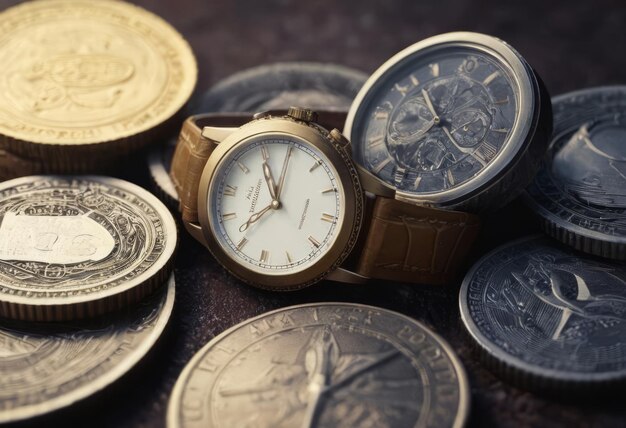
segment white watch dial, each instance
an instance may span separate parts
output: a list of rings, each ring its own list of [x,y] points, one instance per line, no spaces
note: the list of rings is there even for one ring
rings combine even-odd
[[[231,258],[249,269],[265,274],[284,275],[302,271],[313,264],[332,247],[343,222],[345,202],[344,190],[335,169],[323,153],[307,142],[290,136],[265,136],[252,139],[241,144],[227,155],[218,166],[212,181],[208,205],[212,230],[219,244]]]

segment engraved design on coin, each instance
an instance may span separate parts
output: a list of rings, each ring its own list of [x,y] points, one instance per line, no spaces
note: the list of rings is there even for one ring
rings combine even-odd
[[[626,269],[621,265],[605,263],[592,258],[583,258],[543,237],[534,237],[517,241],[499,248],[481,259],[467,275],[462,285],[460,300],[462,319],[471,335],[488,354],[530,375],[571,382],[615,381],[626,378]]]
[[[607,87],[586,90],[563,95],[555,98],[553,102],[555,125],[553,137],[548,153],[534,181],[527,189],[525,200],[536,212],[557,228],[566,230],[556,234],[557,238],[567,242],[581,241],[568,234],[582,237],[593,242],[600,241],[608,244],[619,245],[621,249],[603,250],[597,245],[585,242],[577,248],[596,254],[616,258],[626,258],[626,158],[626,87]]]
[[[104,318],[67,325],[55,324],[25,324],[3,320],[0,324],[0,423],[25,419],[64,407],[95,393],[116,380],[133,367],[151,348],[163,331],[172,311],[174,300],[174,279],[172,275],[167,289],[155,294],[131,310]]]
[[[183,106],[193,89],[196,78],[195,61],[188,45],[170,25],[147,11],[122,2],[73,0],[27,2],[2,13],[4,25],[0,31],[0,41],[3,45],[0,55],[3,66],[0,76],[0,133],[17,139],[45,143],[82,144],[115,140],[149,130],[173,116]]]
[[[168,210],[153,196],[136,185],[107,177],[87,177],[35,176],[8,181],[0,186],[0,301],[29,305],[56,305],[90,301],[129,291],[138,286],[144,286],[159,277],[161,269],[165,276],[176,242],[176,226]]]
[[[443,341],[415,321],[387,310],[355,304],[314,304],[282,309],[247,321],[222,334],[205,346],[186,367],[173,392],[168,413],[168,427],[223,426],[261,427],[314,426],[430,426],[434,427],[461,426],[466,416],[468,393],[464,372],[453,353]]]

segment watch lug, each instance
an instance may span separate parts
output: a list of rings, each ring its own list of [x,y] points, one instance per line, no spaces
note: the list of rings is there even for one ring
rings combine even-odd
[[[362,187],[364,191],[371,193],[375,195],[393,199],[395,199],[396,194],[396,190],[392,187],[386,183],[379,179],[360,165],[356,165],[360,178]]]
[[[367,277],[358,274],[350,271],[343,268],[337,268],[337,269],[328,274],[325,279],[333,281],[351,284],[364,284],[370,281],[371,279]]]
[[[186,229],[194,238],[205,246],[207,245],[206,241],[203,234],[202,227],[197,223],[185,221],[184,225]]]
[[[201,136],[212,141],[217,144],[218,144],[239,128],[231,127],[221,127],[205,126],[202,130]]]

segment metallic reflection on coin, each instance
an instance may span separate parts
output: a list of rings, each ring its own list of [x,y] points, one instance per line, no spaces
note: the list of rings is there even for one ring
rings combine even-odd
[[[288,109],[291,105],[305,106],[313,109],[347,111],[358,91],[365,81],[367,76],[361,72],[347,67],[330,64],[290,62],[259,66],[237,73],[219,82],[202,97],[192,108],[189,114],[208,112],[257,112],[278,109]],[[178,209],[178,195],[168,174],[176,141],[172,140],[167,143],[152,150],[148,159],[149,168],[156,193],[171,208]]]
[[[23,323],[0,320],[0,423],[21,420],[50,412],[72,404],[101,390],[115,381],[132,368],[151,348],[164,330],[172,311],[175,293],[175,284],[173,274],[167,286],[130,310],[95,320],[75,322],[71,325]]]
[[[31,176],[0,183],[0,316],[16,319],[37,320],[64,320],[88,317],[115,310],[129,303],[137,301],[162,284],[171,270],[171,259],[176,246],[177,234],[175,221],[165,206],[150,193],[131,183],[107,177],[87,176]]]
[[[466,275],[460,293],[460,305],[462,319],[471,336],[493,367],[504,375],[526,384],[563,387],[626,380],[626,269],[624,265],[605,263],[592,258],[581,258],[579,254],[544,237],[529,237],[503,246],[483,257]]]
[[[525,200],[543,219],[543,226],[550,235],[580,250],[601,256],[626,260],[626,86],[589,89],[562,95],[553,99],[554,121],[554,134],[548,153],[536,178],[526,191]]]
[[[322,303],[290,307],[271,312],[246,321],[219,335],[198,352],[184,370],[176,384],[170,400],[167,420],[169,428],[186,427],[326,427],[349,426],[394,427],[438,427],[461,426],[466,418],[469,405],[469,390],[464,370],[449,346],[440,338],[421,324],[403,315],[379,308],[356,304]]]
[[[27,2],[8,9],[1,14],[0,49],[0,106],[0,147],[9,154],[2,158],[0,173],[19,161],[27,171],[12,171],[24,175],[29,173],[85,171],[100,167],[105,159],[117,159],[149,141],[145,134],[151,132],[174,116],[188,100],[195,86],[198,68],[190,47],[177,31],[162,19],[141,8],[122,1],[53,0]]]

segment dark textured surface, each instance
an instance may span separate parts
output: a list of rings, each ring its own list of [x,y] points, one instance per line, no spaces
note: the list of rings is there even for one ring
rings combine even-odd
[[[339,2],[328,0],[311,1],[145,0],[136,2],[168,19],[191,43],[198,58],[200,69],[199,91],[237,70],[268,62],[304,60],[334,62],[370,72],[401,48],[430,35],[455,30],[479,31],[499,36],[517,48],[538,71],[553,94],[590,86],[625,83],[626,9],[622,1],[529,1],[521,2],[436,0],[374,1]],[[221,269],[205,249],[183,233],[176,268],[178,292],[174,315],[166,335],[141,366],[106,391],[69,409],[31,422],[32,426],[66,426],[163,427],[168,397],[179,373],[195,352],[219,332],[249,317],[277,307],[316,301],[351,301],[376,305],[399,311],[426,323],[448,340],[459,353],[468,373],[472,387],[472,413],[469,426],[540,427],[609,427],[626,426],[626,410],[623,404],[623,390],[612,401],[606,396],[587,397],[576,402],[562,398],[547,398],[514,388],[501,381],[482,367],[473,354],[459,322],[457,303],[458,286],[446,288],[414,287],[389,283],[358,287],[326,283],[297,293],[277,294],[257,291],[236,281]],[[536,230],[529,214],[516,202],[488,220],[476,256],[500,243]],[[129,179],[148,186],[146,170],[129,172]],[[0,0],[0,8],[19,3],[13,0]]]

